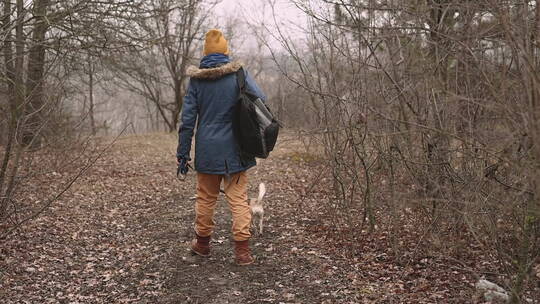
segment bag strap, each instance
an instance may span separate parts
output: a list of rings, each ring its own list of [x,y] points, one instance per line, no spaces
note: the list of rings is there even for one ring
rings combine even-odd
[[[240,69],[236,72],[237,76],[237,83],[239,87],[241,92],[245,92],[245,72],[243,68],[244,67],[240,67]]]
[[[237,84],[239,88],[240,92],[240,94],[245,93],[245,73],[243,67],[241,67],[236,71],[237,79]],[[236,144],[239,158],[240,158],[240,162],[242,166],[246,166],[247,164],[246,158],[244,154],[243,152],[242,154],[242,149],[238,140],[236,139],[235,140]],[[236,133],[235,136],[236,137]]]

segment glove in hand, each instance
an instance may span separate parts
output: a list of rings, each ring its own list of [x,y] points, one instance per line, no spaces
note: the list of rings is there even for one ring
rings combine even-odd
[[[177,157],[178,165],[177,172],[177,176],[181,175],[185,176],[188,173],[189,169],[188,160],[185,158],[179,157],[178,159]]]

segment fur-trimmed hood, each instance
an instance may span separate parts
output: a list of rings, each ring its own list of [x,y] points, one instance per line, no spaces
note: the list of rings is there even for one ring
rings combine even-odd
[[[231,62],[218,67],[202,69],[195,66],[189,66],[186,72],[187,76],[194,78],[201,79],[209,79],[211,80],[220,78],[228,74],[234,73],[238,71],[242,66],[241,62],[234,61],[236,62]]]

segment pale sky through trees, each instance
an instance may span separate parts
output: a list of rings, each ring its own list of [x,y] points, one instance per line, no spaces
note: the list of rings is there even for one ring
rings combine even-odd
[[[301,37],[306,23],[306,17],[291,1],[285,0],[224,0],[215,7],[216,14],[220,25],[227,23],[227,20],[235,19],[252,24],[260,24],[264,22],[265,26],[274,33],[278,31],[275,30],[276,22],[283,31],[285,35],[295,37]],[[246,27],[240,30],[244,32],[244,45],[249,46],[255,46],[257,42],[251,31]],[[279,43],[272,41],[274,39],[269,39],[271,46],[279,49]],[[270,2],[274,3],[275,18],[274,19]]]

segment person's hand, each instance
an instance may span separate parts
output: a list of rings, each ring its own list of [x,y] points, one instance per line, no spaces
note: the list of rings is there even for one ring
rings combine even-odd
[[[189,169],[188,159],[182,157],[178,157],[177,160],[177,176],[185,178],[186,174],[188,173]]]

